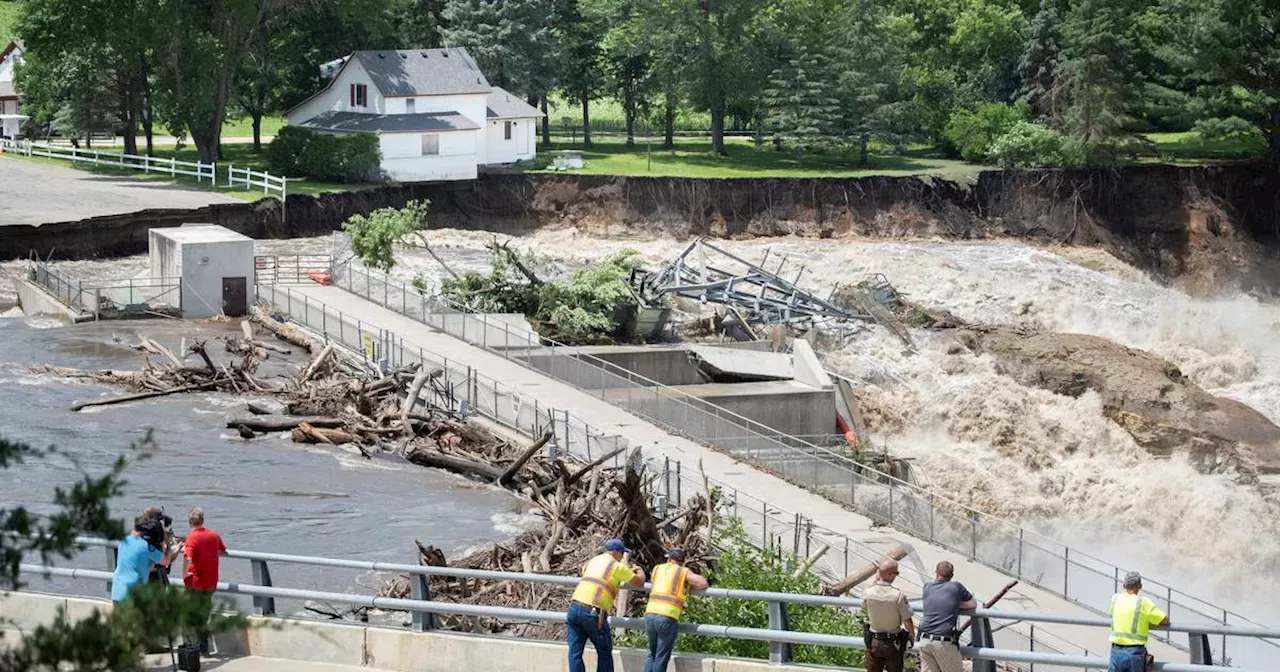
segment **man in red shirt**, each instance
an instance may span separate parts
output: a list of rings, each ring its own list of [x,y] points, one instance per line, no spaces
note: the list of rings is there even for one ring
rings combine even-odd
[[[198,593],[202,600],[202,610],[196,616],[199,625],[197,634],[201,650],[206,653],[208,649],[208,640],[206,626],[212,607],[212,597],[218,583],[220,555],[227,550],[220,535],[215,531],[204,527],[204,515],[201,508],[194,508],[189,511],[188,520],[191,530],[184,541],[184,585],[190,590]]]

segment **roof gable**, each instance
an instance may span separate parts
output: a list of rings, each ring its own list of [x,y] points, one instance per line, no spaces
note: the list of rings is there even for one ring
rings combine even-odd
[[[391,51],[358,51],[352,55],[359,62],[384,96],[444,95],[478,93],[488,93],[491,88],[486,78],[465,48],[457,47],[445,49],[401,50]]]
[[[487,112],[487,118],[494,119],[507,119],[540,118],[544,116],[539,110],[513,94],[499,87],[494,86],[486,98]]]

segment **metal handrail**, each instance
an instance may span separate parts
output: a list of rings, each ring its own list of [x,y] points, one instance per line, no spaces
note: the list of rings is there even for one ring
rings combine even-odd
[[[402,573],[412,575],[506,581],[573,587],[579,583],[579,578],[571,576],[396,563],[229,549],[223,555],[227,558],[313,566]],[[862,598],[711,587],[691,593],[708,597],[776,602],[786,604],[816,605],[858,609],[864,604]],[[964,615],[1006,621],[1050,623],[1109,628],[1111,623],[1109,619],[1054,614],[977,608],[960,611]],[[1152,630],[1271,639],[1280,639],[1280,630],[1223,627],[1214,624],[1192,625],[1173,624],[1166,626],[1151,626]],[[76,542],[85,546],[115,548],[119,541],[89,537],[77,537]],[[648,592],[652,584],[647,582],[641,587],[629,589]],[[909,600],[918,605],[922,600]]]
[[[1020,542],[1064,561],[1069,575],[1071,564],[1104,578],[1117,580],[1122,573],[1118,565],[1073,548],[1062,542],[1008,520],[980,511],[946,496],[934,493],[918,485],[857,462],[846,456],[772,429],[760,423],[679,390],[632,372],[588,353],[575,352],[564,356],[587,363],[631,382],[638,381],[643,387],[661,390],[666,398],[704,413],[708,412],[703,406],[716,409],[716,419],[724,419],[764,438],[774,440],[782,447],[802,451],[806,457],[818,459],[838,468],[844,466],[855,473],[868,474],[889,485],[967,513],[973,517],[1008,527]],[[1164,589],[1158,592],[1172,606],[1174,594],[1210,607],[1214,612],[1213,616],[1181,602],[1177,603],[1180,608],[1206,618],[1216,618],[1220,612],[1224,623],[1230,617],[1257,624],[1251,619],[1153,579],[1147,579],[1148,584]],[[341,265],[347,274],[347,289],[358,295],[351,281],[351,272],[363,275],[370,290],[365,297],[377,303],[371,288],[374,281],[395,287],[406,297],[410,295],[410,288],[402,282],[386,276],[376,280],[370,273],[354,267],[349,261]],[[1067,590],[1041,583],[1031,577],[1020,577],[1041,588],[1093,611],[1101,613],[1095,606],[1073,599]],[[475,314],[475,310],[440,295],[428,297],[413,289],[414,294],[457,312]],[[499,320],[482,319],[482,323],[511,335],[509,324]],[[1043,540],[1062,549],[1061,553],[1025,540],[1028,536]],[[1082,563],[1081,559],[1110,567],[1113,577]],[[510,353],[483,345],[484,349],[510,359]],[[540,338],[553,347],[569,347],[552,339]],[[769,435],[790,438],[797,446]],[[396,311],[417,321],[407,310]],[[384,300],[386,308],[394,311],[394,305]],[[754,431],[753,427],[763,427],[768,433]],[[555,374],[538,371],[555,379]],[[894,520],[886,520],[891,525],[896,525]],[[1007,569],[993,568],[1007,573]],[[663,425],[660,420],[649,419]]]
[[[564,612],[439,602],[427,600],[388,598],[366,595],[270,587],[239,583],[219,582],[216,589],[220,592],[258,597],[309,600],[418,613],[489,617],[538,622],[563,623],[567,619]],[[685,622],[679,625],[680,632],[697,635],[782,643],[866,649],[862,638],[858,637]],[[1029,663],[1089,668],[1107,667],[1109,661],[1100,657],[1032,653],[983,647],[961,646],[962,655],[979,660]],[[114,574],[104,571],[53,567],[31,564],[19,564],[21,573],[89,580],[111,580]],[[1166,672],[1215,672],[1226,668],[1202,665],[1156,662],[1156,669]],[[644,629],[644,620],[637,618],[609,617],[609,626],[626,629]],[[169,578],[171,585],[182,586],[181,578]],[[1255,672],[1239,668],[1229,668],[1247,672]]]
[[[361,348],[345,342],[347,317],[340,311],[327,306],[324,302],[313,299],[303,294],[298,295],[302,310],[296,310],[293,290],[267,285],[271,294],[271,300],[277,307],[282,308],[305,328],[315,330],[328,340],[335,333],[329,326],[328,315],[332,313],[336,320],[338,342],[351,347],[355,347],[363,353]],[[466,373],[468,380],[466,389],[473,393],[482,388],[487,391],[491,386],[496,398],[500,389],[512,399],[521,399],[524,406],[531,406],[536,410],[538,406],[538,399],[529,399],[521,393],[484,376],[466,366]],[[878,561],[883,554],[845,535],[831,532],[846,541],[846,569],[849,549],[865,548],[868,553],[862,556],[872,562]],[[449,376],[450,360],[443,355],[418,347],[416,353],[419,360],[425,362],[428,355],[444,367],[446,381]],[[499,423],[520,431],[526,431],[518,422],[511,424],[497,413],[496,405],[492,413],[475,404],[475,399],[469,396],[474,409]],[[399,338],[390,332],[379,327],[369,328],[370,335],[377,334],[376,342],[389,347]],[[767,536],[769,518],[768,507],[762,500],[756,500],[761,502],[762,521],[761,538],[761,546],[767,548],[771,539]],[[1058,647],[1045,641],[1041,632],[1041,639],[1037,640],[1033,629],[1028,634],[1015,631],[1019,636],[1027,638],[1034,648],[1038,640],[1040,647],[1060,651]],[[569,449],[570,415],[567,411],[556,411],[554,415],[563,417],[566,449]],[[607,436],[580,419],[575,418],[586,436]],[[354,319],[353,326],[357,334],[357,340],[362,346],[366,345],[361,335],[368,328],[358,319]],[[1088,653],[1088,649],[1065,639],[1053,633],[1049,633],[1052,639]],[[645,462],[656,471],[662,470],[664,465],[651,460]],[[675,460],[677,483],[681,474],[678,461]],[[263,287],[255,284],[255,290],[261,299]],[[702,485],[690,477],[695,490]],[[542,430],[536,427],[532,434],[540,434]],[[587,459],[592,459],[588,442]],[[400,347],[402,358],[405,353],[402,343]],[[676,494],[678,503],[680,490],[677,486]],[[731,488],[737,498],[740,491]],[[922,574],[922,579],[928,580],[932,578]],[[473,387],[470,381],[474,379],[477,384]],[[280,300],[279,294],[283,294],[284,300]],[[316,310],[312,310],[311,305],[315,304]],[[320,320],[315,319],[317,311]],[[535,413],[536,419],[541,416]],[[548,412],[552,410],[544,407]],[[774,507],[778,511],[785,512]]]

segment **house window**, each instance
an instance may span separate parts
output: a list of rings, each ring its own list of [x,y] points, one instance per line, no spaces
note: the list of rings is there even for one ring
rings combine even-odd
[[[367,90],[367,85],[363,84],[350,84],[350,103],[351,107],[368,107]]]
[[[513,123],[509,121],[504,123],[504,140],[512,140],[512,129]]]
[[[406,101],[405,112],[408,114],[414,114],[416,111],[416,100],[413,98],[408,98]]]
[[[422,134],[422,156],[432,156],[439,155],[439,134]]]

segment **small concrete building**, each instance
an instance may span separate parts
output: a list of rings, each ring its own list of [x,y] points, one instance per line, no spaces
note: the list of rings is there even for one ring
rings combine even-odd
[[[186,318],[204,318],[222,314],[229,316],[241,316],[247,314],[254,273],[255,240],[221,226],[188,224],[180,227],[149,230],[150,273],[153,278],[181,278],[182,315]]]

